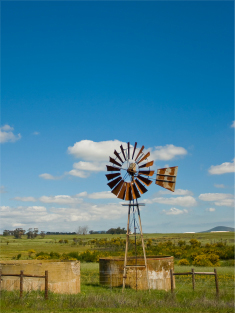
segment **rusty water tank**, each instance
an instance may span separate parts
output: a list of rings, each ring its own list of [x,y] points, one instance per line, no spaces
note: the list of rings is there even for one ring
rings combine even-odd
[[[24,272],[24,274],[33,275],[44,276],[46,269],[48,272],[48,287],[49,291],[57,293],[64,293],[75,294],[80,292],[80,261],[67,261],[43,260],[12,260],[10,261],[0,261],[0,269],[2,270],[2,274],[20,274],[20,270]],[[45,278],[37,278],[25,277],[23,280],[23,291],[38,290],[45,290]],[[20,282],[19,277],[9,276],[2,276],[1,288],[7,290],[19,290],[20,286]]]
[[[170,270],[174,271],[174,257],[170,256],[147,256],[147,265],[149,281],[149,285],[150,289],[166,290],[167,291],[171,289]],[[99,258],[99,274],[100,284],[112,287],[118,287],[122,286],[123,282],[124,257],[108,257],[104,258]],[[127,270],[125,285],[128,287],[136,289],[136,282],[137,284],[137,289],[142,290],[147,290],[148,286],[146,272],[146,267],[129,267]],[[144,258],[142,257],[134,258],[136,257],[128,257],[127,265],[144,265]]]

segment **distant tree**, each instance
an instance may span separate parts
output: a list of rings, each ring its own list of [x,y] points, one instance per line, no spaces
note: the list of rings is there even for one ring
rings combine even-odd
[[[87,225],[85,226],[79,226],[77,230],[77,234],[80,235],[84,235],[88,234],[88,226]]]
[[[40,238],[45,238],[45,234],[46,236],[45,231],[41,231],[40,235],[42,237]]]
[[[17,239],[21,239],[23,237],[21,236],[25,234],[25,230],[21,229],[23,228],[16,228],[13,232],[14,237]]]
[[[110,234],[126,234],[126,232],[125,228],[121,228],[120,227],[116,228],[111,228],[105,233]]]
[[[10,235],[10,231],[8,230],[4,230],[3,232],[3,236],[9,236]]]
[[[31,228],[29,228],[26,234],[27,235],[27,239],[33,239],[34,238],[33,235],[33,229]]]

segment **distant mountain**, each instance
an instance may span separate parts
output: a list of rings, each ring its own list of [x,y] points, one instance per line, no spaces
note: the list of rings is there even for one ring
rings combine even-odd
[[[229,231],[234,232],[235,230],[235,228],[223,226],[218,226],[216,227],[215,227],[209,230],[205,231],[201,231],[201,233],[211,232],[214,231]]]

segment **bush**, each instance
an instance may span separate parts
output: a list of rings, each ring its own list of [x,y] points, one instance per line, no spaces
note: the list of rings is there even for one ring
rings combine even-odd
[[[182,265],[180,266],[187,265],[185,266],[190,265],[189,261],[186,259],[181,259],[178,263],[178,265]]]
[[[201,255],[196,256],[192,264],[196,266],[202,266],[206,267],[209,266],[213,266],[212,262],[210,260],[207,255],[203,254]]]

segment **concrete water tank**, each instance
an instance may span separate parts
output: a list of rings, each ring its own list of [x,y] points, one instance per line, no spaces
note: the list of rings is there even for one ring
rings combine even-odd
[[[171,289],[170,270],[174,271],[174,257],[170,256],[147,256],[147,265],[149,281],[149,285],[150,289],[166,290],[167,291]],[[107,257],[105,258],[99,258],[99,274],[100,284],[112,287],[118,287],[122,286],[123,282],[124,257]],[[146,273],[145,267],[139,267],[133,268],[131,267],[127,269],[126,282],[126,286],[132,288],[136,289],[136,281],[137,283],[137,289],[142,290],[147,290],[148,288]],[[144,258],[142,257],[134,258],[136,257],[128,257],[127,265],[144,265]]]
[[[48,272],[48,288],[50,292],[75,294],[80,292],[80,261],[71,261],[57,262],[53,260],[15,260],[13,261],[0,261],[0,269],[2,270],[2,274],[20,274],[20,271],[24,271],[24,274],[44,276],[46,269]],[[24,291],[37,290],[44,290],[45,286],[45,279],[41,278],[36,278],[26,277],[22,280],[24,281],[23,288]],[[18,290],[20,287],[20,282],[19,277],[9,276],[2,276],[1,288],[7,290]]]

